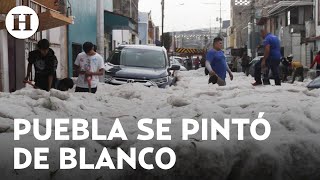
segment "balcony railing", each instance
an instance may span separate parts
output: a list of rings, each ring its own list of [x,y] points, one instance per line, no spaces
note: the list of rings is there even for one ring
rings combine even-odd
[[[49,10],[57,13],[64,14],[65,14],[66,10],[65,0],[18,0],[20,5],[23,5],[28,6],[35,10],[38,14],[39,13],[45,12]]]

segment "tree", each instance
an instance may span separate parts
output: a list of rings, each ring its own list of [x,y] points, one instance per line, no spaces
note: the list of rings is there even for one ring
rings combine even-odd
[[[167,50],[168,51],[169,51],[172,44],[172,35],[171,37],[170,33],[164,33],[163,36],[163,42],[164,46]]]

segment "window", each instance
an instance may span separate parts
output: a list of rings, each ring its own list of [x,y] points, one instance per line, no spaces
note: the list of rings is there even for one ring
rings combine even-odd
[[[298,24],[299,22],[299,12],[298,8],[295,8],[287,12],[287,25],[291,25]]]

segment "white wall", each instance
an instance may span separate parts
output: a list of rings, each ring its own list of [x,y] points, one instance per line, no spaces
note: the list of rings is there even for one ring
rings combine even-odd
[[[138,36],[136,36],[135,40],[135,44],[137,44],[138,45],[140,40]]]
[[[294,59],[299,60],[301,60],[301,50],[300,52],[301,48],[300,42],[301,40],[301,35],[298,33],[292,33],[292,54],[294,55]]]
[[[306,66],[307,51],[307,45],[306,44],[302,44],[301,47],[301,59],[300,59],[302,64],[305,66]]]
[[[115,41],[115,43],[116,47],[117,47],[122,44],[128,44],[130,43],[131,35],[130,31],[128,30],[113,30],[112,33],[113,41]]]
[[[8,52],[7,35],[7,31],[5,30],[0,30],[0,39],[2,40],[0,44],[0,76],[2,84],[2,89],[0,89],[0,91],[9,92],[9,73],[8,56]]]
[[[51,47],[53,49],[58,60],[57,77],[59,78],[63,78],[68,77],[68,64],[67,53],[66,34],[66,27],[64,26],[60,27],[48,30],[43,34],[47,34],[49,42],[52,44]]]
[[[113,0],[104,0],[104,4],[105,10],[112,12],[113,12]]]

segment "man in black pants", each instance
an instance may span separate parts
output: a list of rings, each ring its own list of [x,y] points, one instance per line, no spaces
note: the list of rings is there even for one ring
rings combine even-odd
[[[256,83],[253,84],[253,86],[262,85],[262,83],[265,85],[270,85],[269,76],[268,78],[269,74],[269,69],[267,68],[263,68],[262,70],[261,65],[261,64],[263,60],[263,58],[261,58],[254,66],[254,76]],[[262,82],[261,80],[262,78]]]
[[[104,71],[104,63],[103,59],[99,54],[94,51],[94,46],[91,42],[87,42],[83,44],[83,48],[84,52],[79,54],[75,62],[75,66],[76,66],[79,73],[79,76],[76,83],[76,92],[85,92],[96,93],[98,84],[99,82],[99,76],[102,76]]]
[[[255,86],[262,85],[261,76],[261,70],[265,76],[263,82],[265,85],[269,85],[270,83],[268,75],[269,75],[269,70],[273,71],[272,72],[273,77],[275,81],[275,85],[280,86],[281,86],[281,81],[279,71],[279,67],[282,55],[281,54],[280,40],[276,36],[269,33],[264,29],[261,30],[261,35],[264,39],[264,46],[265,48],[264,55],[263,59],[256,63],[255,68],[255,81],[257,81],[251,85]]]

